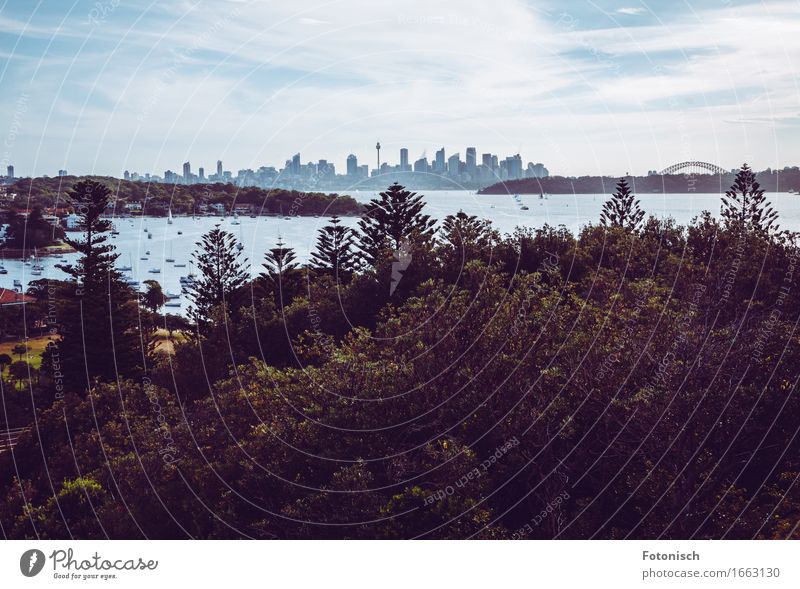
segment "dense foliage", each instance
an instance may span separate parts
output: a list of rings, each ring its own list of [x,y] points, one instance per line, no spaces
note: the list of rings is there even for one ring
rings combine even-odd
[[[264,275],[208,301],[204,330],[193,330],[170,356],[146,351],[145,370],[100,374],[87,394],[75,388],[58,399],[53,390],[52,358],[44,357],[39,382],[28,382],[24,394],[5,381],[3,402],[32,424],[31,399],[36,403],[36,425],[24,433],[13,453],[0,454],[0,528],[7,538],[782,538],[800,536],[800,442],[797,435],[800,298],[796,278],[799,252],[793,235],[781,240],[772,232],[705,214],[686,227],[652,217],[635,226],[589,225],[576,236],[564,228],[521,229],[502,237],[488,222],[462,213],[445,218],[432,237],[420,206],[393,235],[385,235],[387,251],[367,253],[344,279],[325,262],[300,267],[284,244],[269,254]],[[202,246],[210,265],[233,254],[233,238],[222,236],[216,247]],[[416,205],[392,187],[375,207]],[[318,260],[334,260],[335,232],[328,232]],[[372,234],[356,233],[354,245],[382,243],[376,229],[366,224]]]
[[[538,194],[542,192],[554,194],[600,194],[607,193],[618,179],[613,177],[603,176],[588,176],[574,177],[552,176],[545,178],[529,178],[502,181],[480,190],[480,194]],[[659,193],[672,194],[695,193],[723,193],[736,179],[736,173],[717,175],[706,174],[659,174],[631,177],[631,184],[634,190],[640,193]],[[769,192],[796,190],[800,191],[800,169],[794,167],[781,170],[766,170],[758,173],[762,188]]]
[[[42,207],[33,207],[26,216],[13,211],[7,214],[6,222],[8,226],[6,230],[6,238],[1,247],[7,249],[31,250],[55,244],[63,237],[64,233],[62,229],[51,224],[43,217]]]
[[[122,180],[109,177],[83,177],[67,176],[55,178],[21,178],[6,190],[8,194],[16,194],[11,204],[21,210],[33,205],[44,207],[60,207],[69,206],[69,200],[64,198],[76,183],[86,180],[97,181],[113,188],[113,206],[118,215],[123,213],[125,204],[139,202],[144,208],[144,213],[150,215],[166,215],[170,209],[175,214],[190,214],[198,211],[201,205],[223,204],[230,211],[233,205],[252,205],[254,214],[289,215],[307,216],[316,215],[360,215],[360,206],[351,196],[279,189],[266,190],[254,187],[241,187],[224,183],[186,185]]]

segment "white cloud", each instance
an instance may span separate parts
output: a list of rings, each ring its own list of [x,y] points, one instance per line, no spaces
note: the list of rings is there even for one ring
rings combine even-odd
[[[616,12],[620,14],[629,15],[639,15],[644,14],[645,10],[641,7],[625,7],[619,8]]]
[[[300,0],[291,2],[226,2],[156,6],[156,13],[114,12],[84,46],[85,29],[37,22],[29,36],[69,41],[60,30],[69,31],[74,54],[50,52],[31,88],[27,129],[15,148],[19,170],[33,165],[32,153],[40,152],[37,173],[50,173],[66,159],[70,169],[118,173],[125,168],[161,173],[189,158],[195,166],[222,158],[234,168],[278,165],[299,149],[304,160],[326,158],[340,165],[351,150],[370,162],[376,138],[390,154],[403,144],[414,154],[444,145],[453,153],[471,145],[503,155],[516,152],[566,174],[653,169],[691,147],[697,156],[723,163],[742,161],[745,148],[766,160],[753,165],[777,165],[764,154],[776,154],[775,126],[796,115],[798,101],[796,56],[800,54],[795,3],[769,1],[750,8],[689,12],[679,23],[571,31],[517,0],[468,0],[445,10],[425,0],[409,0],[401,5],[347,0],[330,4]],[[9,114],[19,90],[8,82],[24,78],[14,58],[0,105]],[[793,164],[800,158],[796,145],[780,144],[780,157]],[[756,134],[742,129],[725,121],[764,121]],[[0,31],[25,19],[0,18]],[[622,14],[640,14],[643,9],[621,8]],[[676,132],[678,116],[687,133]]]

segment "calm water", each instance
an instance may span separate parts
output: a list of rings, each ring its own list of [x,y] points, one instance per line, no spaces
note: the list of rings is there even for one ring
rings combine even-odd
[[[156,279],[167,292],[180,293],[180,277],[191,272],[191,255],[202,235],[217,224],[235,234],[245,246],[243,252],[254,276],[260,272],[265,252],[276,244],[279,237],[296,250],[298,259],[305,262],[314,248],[317,230],[327,222],[327,218],[295,217],[287,219],[273,217],[241,218],[236,226],[232,218],[207,217],[194,220],[190,218],[176,218],[171,226],[165,218],[119,219],[114,223],[120,234],[111,240],[120,255],[118,265],[133,267],[126,274],[141,282],[148,279]],[[438,220],[460,210],[492,221],[493,225],[503,233],[511,232],[516,226],[564,225],[575,232],[590,222],[597,223],[606,195],[551,195],[542,201],[538,196],[524,195],[519,198],[530,209],[524,212],[511,196],[493,195],[478,195],[470,191],[437,191],[425,193],[426,212]],[[719,213],[720,196],[715,194],[640,195],[641,206],[647,213],[662,217],[671,217],[680,223],[686,223],[705,209],[715,215]],[[0,275],[0,286],[12,289],[14,280],[20,280],[25,289],[29,281],[46,278],[64,279],[64,273],[54,267],[59,261],[51,257],[41,259],[45,270],[41,276],[31,276],[31,266],[17,260],[6,260],[4,264],[9,274]],[[781,227],[800,232],[800,196],[775,192],[768,197],[780,216]],[[378,193],[362,192],[351,195],[361,202],[366,202]],[[186,311],[186,297],[180,297],[180,307],[164,309],[175,314]],[[356,226],[357,218],[342,218],[343,225]],[[74,261],[76,254],[65,256],[66,261]],[[176,263],[166,262],[167,258],[174,258]],[[153,235],[148,240],[146,229]],[[182,262],[186,267],[174,267]]]

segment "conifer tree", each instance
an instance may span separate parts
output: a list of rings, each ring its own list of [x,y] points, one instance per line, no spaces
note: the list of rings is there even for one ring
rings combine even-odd
[[[192,254],[200,274],[189,288],[189,297],[191,301],[190,316],[202,333],[208,325],[213,309],[224,303],[230,308],[239,302],[235,298],[236,292],[249,281],[249,275],[245,267],[247,260],[242,260],[237,249],[234,235],[221,229],[217,226],[202,237],[196,245],[200,248]]]
[[[74,248],[81,256],[76,264],[58,265],[70,278],[62,293],[64,300],[61,315],[58,319],[60,339],[58,343],[59,365],[65,387],[73,392],[82,393],[97,379],[110,382],[118,377],[132,376],[141,360],[144,343],[140,339],[133,293],[114,266],[117,256],[114,246],[107,243],[111,222],[101,216],[110,204],[111,192],[104,184],[86,179],[74,185],[66,197],[79,216],[79,226],[83,237],[64,237],[65,242]]]
[[[334,215],[330,220],[330,224],[321,229],[318,236],[316,249],[311,256],[311,264],[316,268],[330,273],[335,276],[345,278],[351,274],[357,267],[355,254],[353,250],[354,241],[352,229],[341,225],[338,216]]]
[[[269,280],[276,284],[288,273],[297,268],[296,255],[293,249],[287,247],[280,237],[275,248],[271,248],[265,255],[265,262],[263,266],[267,272],[261,274],[261,277]]]
[[[601,223],[606,226],[621,227],[630,231],[636,231],[644,218],[644,212],[640,209],[638,200],[631,191],[625,178],[621,178],[616,187],[616,192],[604,204],[601,216]]]
[[[374,267],[380,262],[385,251],[397,252],[404,243],[415,235],[419,238],[430,237],[435,221],[421,212],[426,204],[422,200],[422,196],[407,190],[397,183],[393,183],[385,192],[381,192],[379,198],[373,199],[366,205],[364,214],[360,222],[359,246],[367,263]]]
[[[745,162],[739,170],[731,187],[725,194],[722,200],[721,217],[730,225],[738,226],[744,229],[770,234],[772,233],[781,235],[777,221],[778,214],[773,209],[764,195],[764,191],[756,180],[756,175]]]

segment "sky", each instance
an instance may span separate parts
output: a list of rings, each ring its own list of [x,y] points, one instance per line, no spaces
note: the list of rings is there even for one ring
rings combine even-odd
[[[512,0],[343,0],[335,1],[287,0],[90,0],[0,0],[0,174],[12,163],[18,176],[56,175],[61,167],[73,174],[180,171],[183,161],[212,171],[218,158],[232,171],[269,165],[280,168],[297,151],[304,163],[327,158],[342,173],[349,153],[374,166],[376,140],[382,143],[382,161],[398,162],[400,147],[408,147],[412,161],[445,146],[447,156],[473,146],[478,153],[521,154],[524,162],[542,162],[556,175],[647,173],[684,160],[703,160],[732,169],[747,160],[756,170],[800,164],[800,0],[651,0],[532,1]]]

